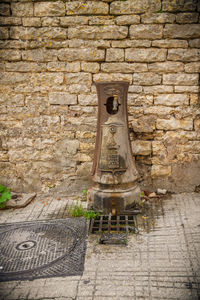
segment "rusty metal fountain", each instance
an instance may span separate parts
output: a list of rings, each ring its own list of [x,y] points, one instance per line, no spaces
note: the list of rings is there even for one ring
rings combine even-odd
[[[88,198],[89,206],[98,211],[105,213],[111,213],[114,215],[125,214],[134,203],[138,202],[140,198],[140,189],[137,183],[138,176],[133,157],[130,142],[128,125],[127,102],[127,95],[129,83],[122,81],[118,81],[116,82],[97,82],[96,85],[98,96],[98,122],[95,152],[92,173],[93,186],[88,190]]]

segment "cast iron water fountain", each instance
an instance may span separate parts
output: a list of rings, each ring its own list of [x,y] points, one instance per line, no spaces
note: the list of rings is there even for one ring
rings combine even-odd
[[[137,183],[138,177],[138,173],[136,169],[131,149],[128,125],[127,100],[127,95],[129,83],[122,81],[118,81],[116,82],[97,82],[96,84],[98,96],[98,120],[96,144],[92,173],[93,186],[88,190],[88,199],[90,206],[92,206],[94,210],[100,211],[106,214],[112,213],[114,215],[126,214],[131,206],[140,200],[140,189]]]

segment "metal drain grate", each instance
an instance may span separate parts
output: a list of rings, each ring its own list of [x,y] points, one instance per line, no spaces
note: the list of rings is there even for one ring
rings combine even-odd
[[[87,225],[84,218],[78,218],[74,219],[70,218],[69,219],[59,220],[53,220],[29,222],[16,223],[1,225],[0,226],[0,281],[21,280],[32,280],[37,278],[76,275],[81,275],[83,271],[86,245]]]
[[[120,215],[116,216],[110,215],[104,215],[91,220],[90,225],[90,233],[96,234],[97,233],[116,234],[120,234],[124,233],[129,234],[127,233],[133,232],[138,233],[137,224],[137,223],[136,219],[134,215]]]

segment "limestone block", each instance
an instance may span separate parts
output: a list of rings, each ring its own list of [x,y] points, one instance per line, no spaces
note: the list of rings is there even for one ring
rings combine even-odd
[[[10,5],[5,3],[0,3],[0,16],[10,16]]]
[[[170,23],[174,23],[176,16],[175,14],[161,13],[146,13],[148,14],[143,14],[141,17],[141,22],[147,24],[155,23],[159,24]]]
[[[115,25],[115,20],[113,16],[90,16],[89,19],[89,25],[95,25],[99,26],[104,25]]]
[[[86,162],[82,163],[83,164],[77,166],[77,171],[76,173],[78,176],[85,177],[85,176],[89,178],[90,175],[91,177],[92,162]]]
[[[129,31],[131,40],[132,39],[153,39],[151,40],[162,38],[163,26],[161,25],[145,25],[141,24],[139,25],[131,25]]]
[[[185,40],[169,39],[165,39],[167,40],[156,40],[152,41],[152,47],[167,48],[188,48],[188,42]]]
[[[188,73],[200,73],[200,62],[194,62],[186,64],[185,65],[185,72]]]
[[[125,49],[125,61],[132,62],[151,62],[164,61],[166,58],[167,50],[165,49],[141,49],[127,48],[129,49]]]
[[[191,39],[193,40],[189,40],[189,46],[192,47],[196,48],[200,48],[200,39]]]
[[[134,106],[138,106],[153,105],[153,96],[151,95],[147,95],[139,94],[141,95],[135,94],[128,94],[128,105]],[[134,111],[135,107],[133,110],[133,115],[134,113]],[[130,108],[129,109],[130,111]]]
[[[49,103],[51,104],[62,105],[66,105],[77,104],[77,96],[75,95],[63,92],[54,92],[49,94]]]
[[[12,27],[10,31],[10,37],[14,39],[30,40],[47,39],[61,39],[65,40],[67,37],[67,29],[64,28],[54,27],[49,30],[49,27],[38,28],[32,27]]]
[[[166,24],[164,30],[164,37],[167,38],[199,38],[200,36],[200,24],[190,24],[189,26],[186,24],[182,25],[174,24]]]
[[[22,52],[22,59],[25,61],[31,61],[46,62],[53,61],[57,60],[57,52],[56,50],[40,49],[36,49],[32,50],[27,50]]]
[[[85,84],[70,84],[68,87],[69,92],[72,93],[78,94],[82,93],[86,93],[90,92],[90,86]]]
[[[186,0],[180,0],[176,1],[168,0],[163,0],[162,5],[162,10],[165,11],[171,12],[184,11],[194,11],[196,8],[196,1]]]
[[[101,71],[111,73],[118,73],[116,72],[123,73],[127,73],[140,72],[144,72],[148,71],[147,64],[143,63],[102,63],[101,66]]]
[[[195,105],[199,104],[200,100],[199,102],[199,95],[197,94],[190,94],[190,105]]]
[[[89,73],[80,72],[78,73],[69,73],[65,74],[65,80],[66,84],[76,84],[80,83],[82,84],[91,85],[92,81],[92,75]]]
[[[17,50],[11,50],[9,49],[5,51],[3,48],[1,51],[0,49],[0,60],[2,61],[6,60],[5,61],[9,60],[7,61],[17,61],[21,60],[21,51]]]
[[[3,25],[21,25],[22,23],[21,18],[17,17],[0,17],[0,24]]]
[[[70,39],[74,38],[87,39],[123,39],[127,37],[128,33],[128,28],[125,26],[108,25],[106,26],[100,26],[102,27],[94,26],[82,26],[70,27],[68,30],[68,35]]]
[[[106,52],[106,61],[110,61],[110,62],[114,61],[121,62],[119,61],[124,61],[124,49],[114,49],[110,48],[112,49],[107,49]]]
[[[82,62],[81,65],[81,70],[83,70],[85,72],[94,73],[98,73],[99,69],[100,69],[100,65],[98,63],[94,62]]]
[[[81,139],[85,139],[89,140],[87,139],[93,139],[93,141],[95,137],[96,139],[96,132],[88,131],[76,131],[76,138]]]
[[[34,3],[34,15],[39,17],[46,16],[44,17],[51,16],[64,16],[65,14],[65,6],[64,2],[60,1],[52,2],[48,2],[48,1],[46,2],[38,2]]]
[[[2,40],[10,38],[9,37],[9,33],[8,28],[2,27],[0,27],[0,39]]]
[[[124,39],[126,40],[114,41],[112,41],[112,47],[115,48],[115,47],[118,48],[135,48],[142,47],[147,48],[151,46],[151,41],[147,40],[133,40],[127,39],[129,40]]]
[[[71,48],[69,49],[60,49],[58,53],[58,57],[60,61],[75,61],[79,60],[88,61],[104,61],[105,52],[104,50],[100,50],[84,48],[79,49]]]
[[[1,93],[0,96],[0,104],[15,105],[17,107],[25,106],[24,105],[24,95],[22,94],[5,94]]]
[[[71,39],[73,40],[69,40],[69,47],[72,48],[88,48],[96,50],[97,49],[103,49],[110,48],[110,41],[102,40],[91,40],[75,39]]]
[[[199,91],[199,86],[176,86],[175,87],[174,86],[175,92],[182,93],[198,93]]]
[[[41,19],[42,23],[42,27],[43,25],[44,27],[46,26],[50,27],[49,26],[55,27],[53,26],[60,26],[60,18],[58,17],[43,17]]]
[[[79,153],[78,158],[77,156],[77,161],[84,162],[88,162],[92,161],[92,158],[88,155],[84,153]]]
[[[133,76],[133,83],[139,85],[156,85],[161,83],[161,75],[160,75],[156,73],[153,73],[149,72],[147,73],[134,73]]]
[[[116,17],[116,24],[119,25],[126,25],[139,24],[140,22],[140,16],[136,15],[122,15],[124,16],[120,16]]]
[[[175,74],[170,73],[168,74],[163,74],[163,84],[180,85],[198,85],[198,74],[194,74],[178,73],[173,73]]]
[[[93,143],[82,143],[84,142],[80,143],[80,151],[88,151],[96,149],[95,148],[95,144]]]
[[[30,27],[40,27],[41,25],[41,19],[37,17],[26,17],[22,19],[22,22],[23,26]]]
[[[21,72],[42,72],[46,71],[46,64],[42,63],[37,63],[27,62],[19,61],[21,62],[6,63],[5,67],[6,71]]]
[[[154,86],[144,86],[143,89],[144,93],[147,94],[152,94],[156,95],[162,93],[160,94],[165,93],[173,93],[173,86],[163,85],[156,85]]]
[[[131,85],[131,87],[130,85],[128,91],[131,93],[141,93],[143,89],[142,90],[142,86]]]
[[[147,11],[159,11],[161,8],[161,2],[158,0],[154,0],[150,1],[146,0],[129,0],[127,1],[115,1],[111,3],[110,8],[110,13],[116,15],[132,14],[139,13],[143,13]]]
[[[152,141],[152,147],[153,155],[160,155],[158,154],[162,151],[165,151],[166,148],[165,147],[163,143],[164,142],[158,141]]]
[[[199,95],[197,94],[191,94],[190,97],[190,105],[195,105],[199,104],[200,100],[199,102]]]
[[[177,61],[182,61],[186,62],[195,61],[199,61],[200,59],[200,49],[169,49],[167,58],[168,60]]]
[[[93,14],[91,15],[99,14],[104,15],[108,14],[109,7],[108,4],[101,1],[102,2],[90,1],[87,2],[83,1],[74,1],[72,2],[67,2],[66,5],[67,15],[82,15]]]
[[[12,85],[12,84],[14,85],[20,83],[27,83],[29,79],[27,75],[27,74],[15,72],[1,72],[0,75],[0,84],[5,85],[3,84],[8,85]]]
[[[153,165],[151,169],[151,177],[154,178],[161,177],[170,176],[171,174],[171,166],[155,165]]]
[[[28,3],[18,2],[16,3],[12,2],[11,5],[12,16],[24,17],[33,16],[33,3]]]
[[[80,72],[81,68],[80,67],[80,62],[66,62],[68,63],[63,62],[59,62],[55,61],[57,62],[49,62],[47,65],[47,69],[48,71],[65,72],[71,72],[69,73],[76,72]]]
[[[171,73],[176,72],[174,73],[184,71],[184,64],[181,62],[171,62],[167,61],[169,62],[152,63],[148,65],[149,71],[156,72],[157,72]],[[168,54],[169,52],[171,50],[168,50]]]
[[[98,103],[98,99],[96,94],[92,94],[90,95],[79,95],[78,98],[78,102],[79,104],[84,106],[87,105],[97,105]]]
[[[176,129],[192,130],[193,128],[193,120],[189,119],[179,120],[172,117],[172,118],[167,120],[165,119],[157,119],[156,126],[157,129],[168,130],[178,130]]]
[[[185,23],[189,24],[187,23],[197,23],[198,21],[198,13],[180,13],[176,15],[176,22],[181,24]]]
[[[194,127],[195,131],[200,132],[200,119],[195,119],[194,122]]]
[[[79,148],[80,143],[78,142],[80,141],[74,140],[68,140],[65,142],[66,150],[67,152],[74,155],[75,154],[76,154]]]
[[[9,157],[7,151],[4,151],[0,150],[0,161],[3,162],[9,161]]]
[[[32,73],[30,78],[30,82],[34,85],[32,86],[47,87],[54,85],[59,85],[63,83],[64,77],[63,73],[55,72],[57,73],[44,72],[42,73]]]
[[[60,25],[64,27],[66,26],[67,27],[73,25],[71,24],[76,25],[87,25],[89,21],[89,17],[85,16],[66,16],[64,17],[60,17]]]
[[[185,94],[161,94],[163,95],[158,95],[154,97],[154,104],[157,105],[174,106],[178,106],[189,105],[189,95]]]
[[[132,150],[133,151],[133,155],[142,155],[147,156],[145,155],[150,155],[152,151],[151,141],[135,140],[131,142]]]
[[[132,127],[134,132],[147,133],[153,132],[155,129],[155,117],[153,116],[143,116],[138,119],[134,119],[131,123]]]
[[[150,107],[144,107],[144,114],[153,114],[159,116],[159,118],[163,117],[164,119],[166,116],[167,115],[174,114],[175,110],[175,108],[174,107],[158,106],[152,106]],[[162,135],[161,133],[161,137],[162,139]],[[156,132],[159,133],[159,131]]]
[[[129,81],[130,85],[132,82],[132,75],[130,74],[113,73],[112,74],[102,73],[97,73],[99,74],[94,74],[93,76],[93,80],[96,81]]]

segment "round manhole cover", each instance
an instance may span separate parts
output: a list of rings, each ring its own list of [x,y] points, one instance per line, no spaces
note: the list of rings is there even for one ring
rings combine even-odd
[[[20,223],[6,227],[0,234],[0,267],[1,265],[0,276],[3,272],[4,278],[7,274],[8,277],[15,274],[22,274],[27,273],[38,274],[48,268],[59,269],[59,265],[62,265],[61,261],[64,259],[66,262],[66,257],[70,257],[71,260],[72,253],[78,244],[80,239],[79,235],[81,235],[72,221],[72,224],[62,221],[57,220],[57,222],[44,222]]]

